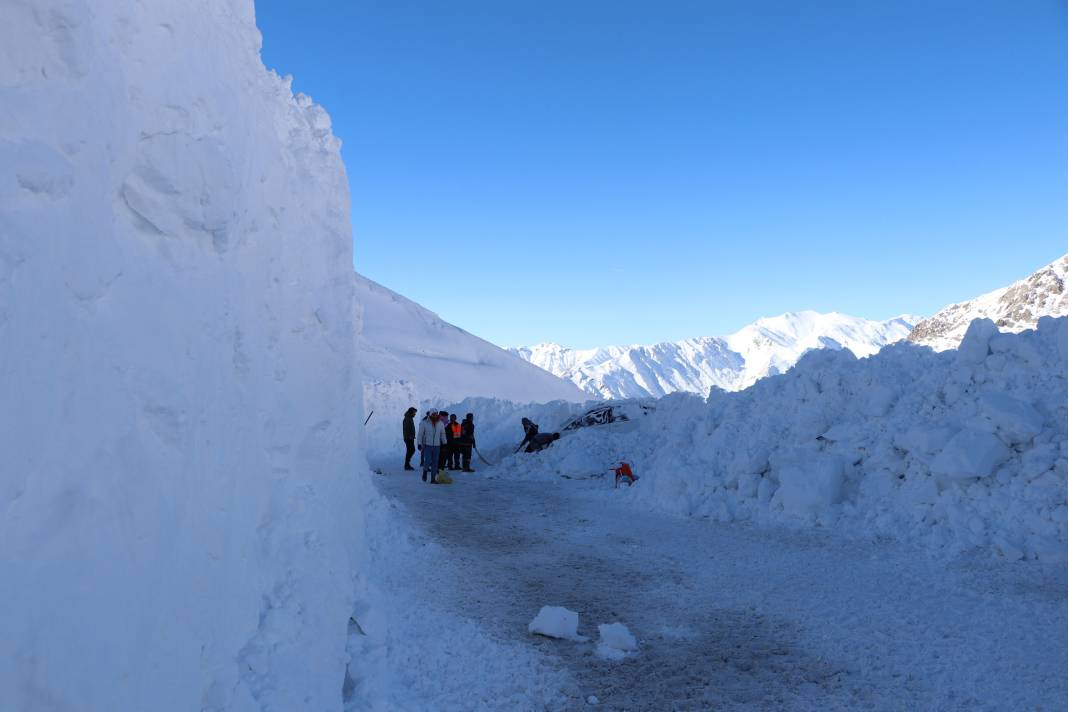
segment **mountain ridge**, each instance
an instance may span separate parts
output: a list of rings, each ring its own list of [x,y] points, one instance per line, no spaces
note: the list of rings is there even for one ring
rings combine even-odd
[[[979,318],[990,318],[1003,331],[1016,332],[1035,327],[1041,316],[1068,316],[1068,253],[1022,279],[969,300],[948,305],[930,317],[917,323],[908,338],[911,342],[929,346],[939,351],[954,348],[959,344],[972,320]]]
[[[868,320],[835,312],[823,313],[807,310],[762,318],[727,336],[703,336],[644,345],[605,346],[588,349],[573,349],[551,342],[528,347],[512,347],[509,351],[560,377],[571,381],[592,396],[606,398],[657,397],[679,391],[705,394],[712,386],[733,391],[745,388],[760,378],[787,370],[806,352],[814,348],[849,349],[859,356],[870,356],[886,344],[905,338],[919,318],[904,314],[884,321]]]

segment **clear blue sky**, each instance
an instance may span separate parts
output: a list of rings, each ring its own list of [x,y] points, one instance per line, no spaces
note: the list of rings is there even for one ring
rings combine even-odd
[[[925,314],[1023,276],[1068,251],[1068,0],[719,1],[397,0],[256,0],[266,62],[328,109],[340,138],[351,184],[356,269],[480,336],[505,346],[551,340],[574,346],[648,342],[730,332],[761,316],[809,308],[883,319],[904,312]]]

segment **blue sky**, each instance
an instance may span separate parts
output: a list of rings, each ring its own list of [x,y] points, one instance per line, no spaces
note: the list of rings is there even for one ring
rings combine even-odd
[[[328,109],[341,139],[352,192],[356,267],[360,272],[423,304],[459,326],[504,346],[552,340],[574,346],[650,342],[730,332],[759,317],[808,308],[882,319],[905,312],[924,314],[1020,278],[1068,250],[1068,0],[723,1],[453,0],[449,2],[256,0],[266,62]]]

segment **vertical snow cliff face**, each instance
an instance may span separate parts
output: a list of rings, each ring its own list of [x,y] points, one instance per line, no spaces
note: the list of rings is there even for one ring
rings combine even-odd
[[[0,603],[0,708],[35,710],[160,710],[341,709],[348,621],[361,585],[364,487],[357,437],[360,390],[354,363],[351,242],[346,178],[327,114],[262,66],[252,0],[4,0],[0,8]]]

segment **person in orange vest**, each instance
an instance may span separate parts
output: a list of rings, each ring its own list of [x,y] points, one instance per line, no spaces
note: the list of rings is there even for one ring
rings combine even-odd
[[[450,414],[450,420],[446,427],[447,449],[446,463],[449,470],[460,470],[461,450],[461,440],[462,430],[461,425],[457,420],[456,414]]]

